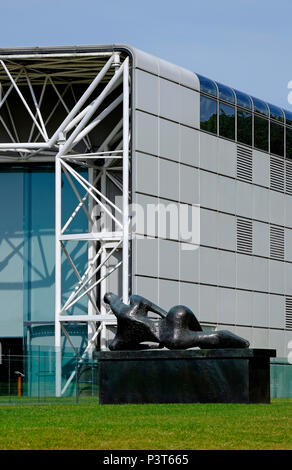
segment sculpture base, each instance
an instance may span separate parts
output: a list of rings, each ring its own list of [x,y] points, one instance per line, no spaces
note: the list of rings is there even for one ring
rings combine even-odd
[[[276,350],[256,349],[179,350],[173,351],[164,349],[162,350],[128,351],[102,351],[98,353],[99,363],[99,404],[121,404],[130,403],[134,404],[153,403],[270,403],[270,357],[276,357]]]

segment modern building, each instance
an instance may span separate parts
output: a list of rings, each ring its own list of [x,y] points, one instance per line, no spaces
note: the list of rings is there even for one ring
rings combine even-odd
[[[105,348],[115,326],[115,319],[103,302],[104,293],[109,290],[119,294],[126,303],[131,293],[139,293],[167,310],[175,304],[185,304],[193,310],[205,328],[228,329],[249,340],[253,348],[276,348],[278,357],[287,357],[292,336],[292,113],[128,46],[127,45],[0,49],[0,189],[1,195],[0,242],[0,340],[6,351],[18,343],[18,351],[30,352],[35,346],[56,348],[56,394],[65,393],[69,376],[62,374],[62,350],[67,346],[88,354],[97,347]]]

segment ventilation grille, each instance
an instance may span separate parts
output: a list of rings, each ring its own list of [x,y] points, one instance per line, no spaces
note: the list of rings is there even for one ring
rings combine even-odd
[[[292,330],[292,296],[286,296],[286,303],[285,307],[286,319],[286,329],[288,330]]]
[[[270,161],[270,188],[277,191],[284,192],[284,160],[277,159],[271,156]]]
[[[272,226],[270,226],[270,254],[271,258],[279,259],[280,260],[284,260],[284,248],[285,244],[284,237],[284,228],[280,227]]]
[[[237,251],[243,253],[252,254],[253,245],[252,242],[252,234],[253,230],[252,225],[252,221],[244,219],[239,219],[238,217],[237,222]]]
[[[252,150],[248,148],[237,145],[237,178],[240,180],[247,182],[252,182]]]
[[[292,195],[292,165],[290,162],[286,161],[286,187],[285,189],[287,194]]]

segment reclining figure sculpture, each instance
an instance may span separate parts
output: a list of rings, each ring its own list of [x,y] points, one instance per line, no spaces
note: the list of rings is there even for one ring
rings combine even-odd
[[[143,342],[151,342],[158,343],[159,348],[165,347],[169,349],[186,349],[196,347],[203,349],[249,348],[249,342],[227,330],[223,330],[207,332],[203,330],[194,313],[187,307],[182,305],[174,306],[167,312],[144,297],[137,295],[131,295],[129,305],[123,303],[117,295],[110,292],[105,294],[104,299],[105,303],[109,304],[110,308],[117,318],[117,332],[115,337],[109,345],[110,350],[137,350],[150,348]],[[159,315],[160,319],[149,318],[148,313],[152,312]]]

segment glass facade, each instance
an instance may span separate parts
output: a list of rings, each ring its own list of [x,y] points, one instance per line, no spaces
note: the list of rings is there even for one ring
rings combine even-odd
[[[277,155],[282,156],[284,156],[284,126],[273,122],[270,122],[270,152]]]
[[[286,110],[258,99],[197,74],[200,81],[200,90],[201,94],[200,99],[200,129],[223,137],[281,157],[292,159],[292,112]]]
[[[252,114],[249,112],[245,111],[241,109],[237,109],[237,138],[238,142],[248,145],[252,145]]]
[[[219,98],[230,103],[235,104],[235,95],[232,89],[226,86],[219,83],[217,83],[219,94]]]
[[[267,152],[269,151],[269,121],[260,116],[254,115],[254,147],[260,150]]]
[[[238,106],[250,110],[252,110],[252,103],[250,97],[244,93],[241,92],[235,89],[237,107]]]
[[[7,167],[2,163],[0,171],[1,212],[0,227],[0,286],[1,294],[0,337],[24,338],[24,350],[28,352],[36,345],[47,347],[54,345],[54,332],[55,254],[55,180],[54,167],[50,165],[35,166],[31,164]],[[86,243],[78,241],[67,241],[66,248],[81,275],[86,267],[88,254]],[[79,202],[65,177],[62,189],[62,216],[64,224]],[[67,299],[74,284],[71,279],[75,274],[64,256],[62,274],[62,291],[63,303]],[[83,211],[78,212],[70,227],[70,233],[84,232],[89,224]],[[71,327],[71,332],[77,347],[83,348],[88,328],[82,324]],[[87,301],[84,296],[68,313],[80,314],[87,313]],[[69,345],[64,336],[64,347]],[[81,196],[85,193],[80,189]]]
[[[292,159],[292,129],[286,128],[286,158],[288,159]]]
[[[269,111],[267,105],[263,101],[256,98],[252,97],[254,111],[255,113],[263,115],[269,117]]]
[[[217,133],[217,103],[214,99],[201,95],[200,99],[201,101],[201,128],[204,130],[209,131],[207,132]]]
[[[224,103],[219,102],[219,135],[233,140],[235,139],[235,111],[234,107]]]

